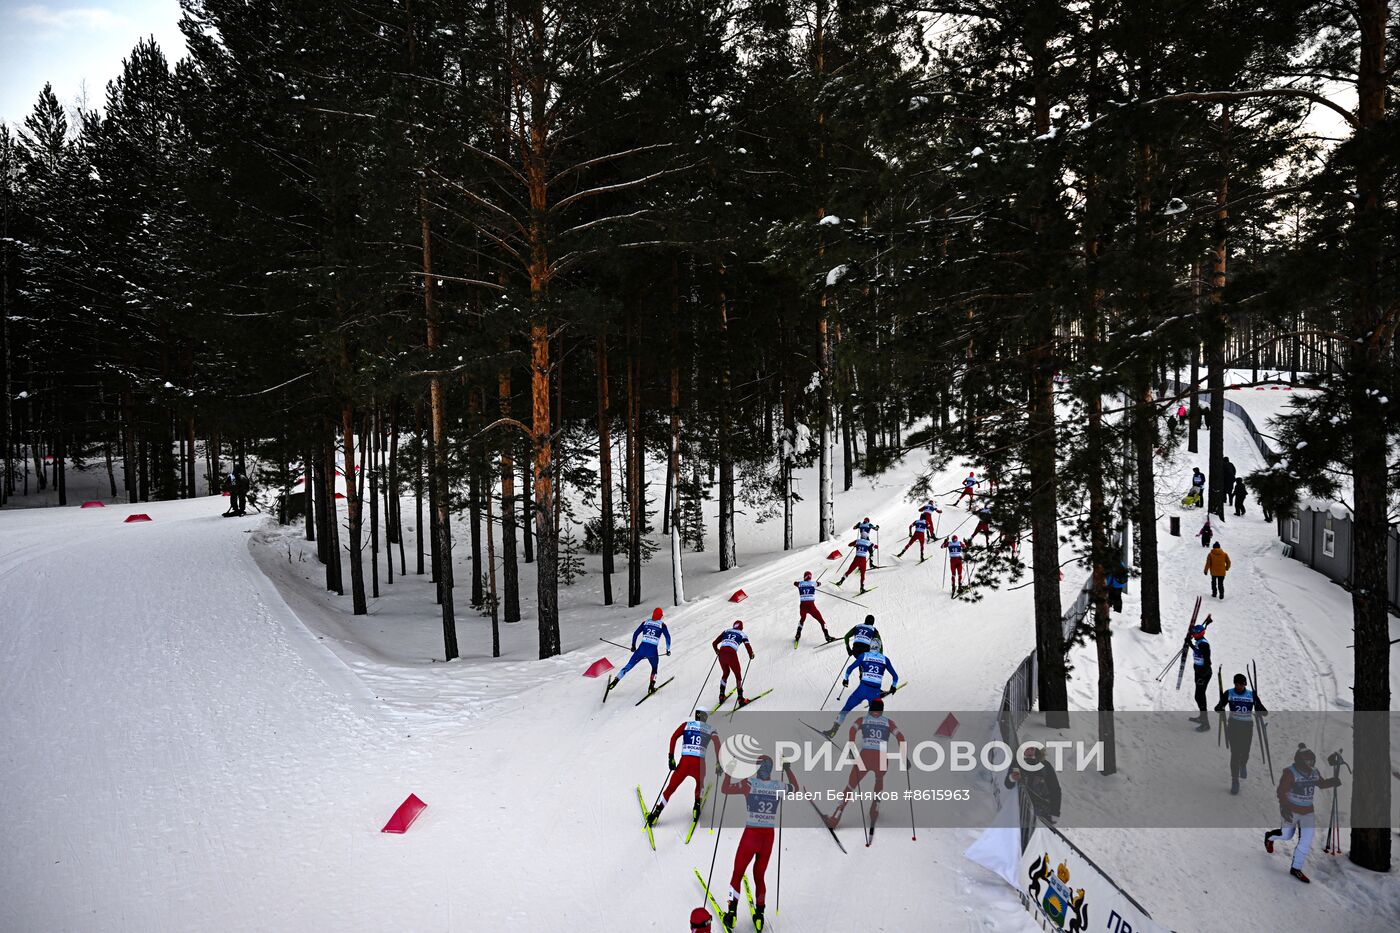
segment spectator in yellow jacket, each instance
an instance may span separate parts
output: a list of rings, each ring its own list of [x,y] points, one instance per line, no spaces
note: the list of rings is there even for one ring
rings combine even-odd
[[[1224,551],[1219,542],[1215,542],[1208,553],[1206,559],[1203,573],[1210,575],[1211,579],[1212,596],[1223,599],[1225,577],[1231,566],[1231,561],[1228,553]]]

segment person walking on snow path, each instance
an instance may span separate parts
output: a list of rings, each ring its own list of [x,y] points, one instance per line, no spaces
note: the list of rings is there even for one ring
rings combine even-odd
[[[896,556],[901,558],[917,541],[920,551],[920,561],[925,560],[924,546],[929,529],[925,516],[921,513],[917,519],[909,525],[909,538],[905,545]]]
[[[1242,478],[1236,478],[1233,489],[1230,492],[1230,498],[1234,508],[1234,513],[1237,517],[1245,515],[1245,502],[1248,495],[1248,491]]]
[[[746,704],[743,691],[743,676],[737,651],[742,645],[747,651],[750,662],[754,657],[753,645],[744,633],[742,620],[736,620],[731,627],[725,630],[713,640],[712,647],[717,656],[721,672],[721,679],[719,685],[719,695],[721,704],[728,696],[726,688],[728,677],[732,673],[735,678],[739,706]]]
[[[1201,541],[1202,547],[1209,547],[1213,539],[1213,529],[1208,512],[1202,526],[1196,535]]]
[[[1207,626],[1212,622],[1209,613],[1204,622],[1194,625],[1185,639],[1183,650],[1189,650],[1192,655],[1195,689],[1195,698],[1200,715],[1189,720],[1198,724],[1196,732],[1210,732],[1210,727],[1207,710],[1207,691],[1212,673],[1211,649],[1206,636]]]
[[[1231,563],[1228,553],[1216,541],[1207,555],[1203,572],[1211,577],[1211,591],[1213,596],[1224,599],[1224,590],[1225,576],[1231,567]]]
[[[885,773],[885,745],[892,734],[896,739],[903,754],[905,737],[893,720],[884,715],[884,701],[878,697],[870,701],[869,714],[858,718],[849,731],[848,742],[856,744],[859,731],[859,759],[852,764],[845,791],[846,795],[833,813],[826,818],[827,825],[834,830],[838,826],[847,803],[866,775],[872,772],[875,776],[874,791],[876,799],[870,806],[870,821],[873,825],[878,813],[878,799],[884,787]]]
[[[1217,712],[1229,708],[1226,726],[1226,741],[1230,749],[1231,795],[1239,794],[1239,780],[1247,778],[1247,764],[1252,744],[1255,712],[1266,715],[1268,711],[1258,696],[1247,685],[1247,676],[1238,672],[1233,679],[1233,688],[1224,691],[1214,708]]]
[[[766,870],[773,851],[778,812],[786,795],[800,792],[801,788],[790,769],[784,766],[787,781],[772,780],[774,763],[771,757],[764,755],[758,759],[756,776],[735,782],[726,772],[721,789],[724,794],[744,795],[746,807],[745,829],[737,848],[730,882],[729,901],[722,922],[727,930],[733,930],[739,902],[739,887],[750,863],[754,864],[754,922],[757,929],[763,929],[763,917],[766,901]]]
[[[856,549],[850,565],[842,576],[834,585],[840,587],[852,573],[859,572],[861,593],[865,592],[865,577],[869,559],[878,547],[867,538],[858,538],[854,541],[850,542],[848,546]]]
[[[822,614],[815,604],[816,590],[821,585],[819,581],[814,581],[812,572],[806,571],[801,581],[795,581],[793,585],[797,588],[799,595],[799,618],[794,643],[800,642],[805,620],[808,616],[812,617],[820,624],[826,643],[836,640],[828,631]]]
[[[1316,790],[1337,787],[1342,783],[1339,777],[1324,778],[1316,768],[1316,754],[1300,742],[1294,757],[1294,763],[1282,771],[1276,791],[1280,806],[1281,829],[1266,831],[1264,842],[1266,852],[1272,854],[1274,850],[1274,836],[1286,841],[1297,834],[1298,839],[1290,866],[1290,874],[1301,882],[1310,883],[1310,879],[1302,870],[1310,849],[1315,830],[1314,795]]]
[[[632,635],[631,644],[632,655],[627,664],[609,681],[608,690],[614,688],[627,673],[631,669],[640,661],[647,660],[652,668],[648,690],[654,690],[659,666],[659,641],[664,636],[667,645],[666,655],[671,656],[671,635],[663,620],[663,608],[657,607],[652,611],[651,619],[640,624]]]
[[[969,510],[972,508],[975,496],[975,487],[979,484],[974,471],[969,473],[967,478],[962,481],[962,488],[959,493],[953,504],[956,507],[965,495],[968,500],[968,506]]]
[[[1204,490],[1206,479],[1199,467],[1194,467],[1191,479],[1191,488],[1182,501],[1182,506],[1186,508],[1202,508]]]
[[[845,634],[844,639],[848,656],[858,658],[873,647],[880,645],[881,641],[878,630],[875,626],[875,618],[873,614],[867,614],[863,623],[854,626]]]
[[[1230,491],[1233,487],[1236,479],[1237,469],[1227,456],[1222,458],[1222,473],[1223,483],[1221,488],[1224,495],[1228,495]]]
[[[873,647],[854,659],[847,668],[842,682],[843,688],[849,685],[849,677],[853,671],[860,669],[860,684],[850,695],[833,725],[822,734],[833,737],[849,711],[862,703],[893,693],[898,688],[899,676],[892,663],[880,650]],[[886,670],[891,676],[891,687],[887,692],[883,688],[883,681]]]
[[[698,821],[702,803],[705,780],[704,766],[708,747],[713,744],[716,755],[716,776],[722,771],[718,759],[720,752],[720,740],[714,728],[708,724],[708,710],[696,709],[693,719],[682,723],[674,732],[668,744],[668,762],[670,776],[661,796],[647,818],[647,826],[655,825],[672,795],[687,778],[695,781],[695,794],[691,819]],[[681,743],[681,756],[678,764],[675,754],[675,747],[678,739]]]
[[[940,546],[948,550],[949,568],[953,583],[953,588],[955,592],[963,586],[963,559],[964,545],[955,534],[944,540]]]

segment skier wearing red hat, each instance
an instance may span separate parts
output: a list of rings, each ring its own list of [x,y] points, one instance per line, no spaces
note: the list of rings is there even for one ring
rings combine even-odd
[[[816,590],[821,585],[819,581],[814,581],[811,571],[805,571],[801,581],[796,581],[792,583],[799,593],[799,619],[794,642],[794,648],[800,640],[805,620],[808,616],[813,617],[820,624],[826,641],[830,642],[835,640],[828,631],[823,617],[815,603]]]
[[[666,652],[668,657],[671,652],[671,634],[662,620],[663,611],[659,606],[653,610],[650,620],[642,622],[633,633],[631,644],[632,655],[627,664],[609,682],[607,687],[609,691],[616,686],[629,670],[642,660],[647,660],[651,666],[651,676],[648,691],[656,689],[656,680],[659,664],[659,641],[664,636],[667,645]]]
[[[900,558],[917,542],[919,549],[921,562],[925,559],[924,548],[925,542],[930,529],[926,514],[921,512],[916,520],[909,525],[909,537],[904,547],[895,555]]]
[[[869,704],[870,713],[857,719],[849,731],[849,741],[856,744],[859,731],[860,759],[852,765],[846,788],[847,795],[827,819],[828,826],[834,829],[839,823],[850,797],[868,773],[875,773],[874,791],[877,797],[883,789],[886,771],[884,758],[886,742],[893,735],[902,748],[905,742],[905,737],[892,720],[884,715],[884,700],[878,697],[871,700]],[[878,802],[872,802],[870,810],[870,822],[872,827],[878,814]]]
[[[979,481],[976,478],[974,470],[968,474],[967,478],[962,481],[962,488],[954,502],[953,505],[957,506],[965,495],[969,499],[968,508],[971,509],[974,501],[975,493],[975,488]]]
[[[766,894],[766,871],[773,849],[777,818],[784,796],[801,790],[789,767],[783,766],[788,781],[772,780],[773,759],[765,755],[758,759],[756,776],[737,782],[726,772],[722,786],[723,793],[745,796],[747,816],[745,829],[738,846],[730,882],[729,903],[721,922],[728,931],[733,929],[738,906],[739,888],[750,861],[754,862],[755,899],[753,917],[755,928],[762,931]]]
[[[719,688],[720,697],[718,702],[722,703],[730,695],[726,688],[728,678],[732,672],[735,679],[739,706],[746,704],[743,692],[743,676],[738,654],[739,646],[746,648],[750,662],[754,656],[752,644],[744,633],[742,620],[736,620],[731,627],[722,632],[712,641],[712,647],[717,656],[721,670],[721,678]]]
[[[944,540],[940,546],[948,550],[949,562],[949,570],[952,577],[952,584],[955,591],[963,586],[963,560],[964,544],[955,534]]]
[[[848,546],[854,548],[855,554],[845,572],[835,584],[839,588],[851,574],[859,573],[860,579],[861,593],[866,592],[865,579],[868,562],[878,546],[866,538],[858,538],[857,540],[850,542]]]

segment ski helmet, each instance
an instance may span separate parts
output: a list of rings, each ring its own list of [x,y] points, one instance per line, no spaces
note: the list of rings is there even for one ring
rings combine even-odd
[[[1303,768],[1310,769],[1314,767],[1316,762],[1316,756],[1314,752],[1306,747],[1304,743],[1299,743],[1298,748],[1294,756],[1294,765]]]
[[[651,619],[654,621],[658,621],[662,619],[663,615],[663,611],[661,607],[657,607],[653,609]]]
[[[707,722],[709,713],[707,709],[701,708],[695,709],[695,720],[702,722]]]
[[[1205,637],[1206,629],[1204,625],[1196,624],[1191,628],[1191,637],[1197,639],[1202,639]]]
[[[869,707],[872,713],[879,715],[883,713],[884,709],[884,702],[882,698],[877,697],[870,700]]]
[[[733,629],[737,630],[742,631],[744,626],[742,620],[735,620],[732,626]]]
[[[772,774],[774,763],[772,758],[767,755],[763,755],[756,761],[757,775],[761,780],[769,780]]]
[[[712,916],[706,908],[702,907],[697,907],[692,912],[690,919],[690,927],[692,931],[709,931],[711,927]]]
[[[805,571],[803,579],[806,580],[812,580],[812,575],[811,571]]]

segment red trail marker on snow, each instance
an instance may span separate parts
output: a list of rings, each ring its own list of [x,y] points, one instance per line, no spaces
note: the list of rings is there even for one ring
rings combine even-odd
[[[142,513],[136,513],[128,516],[124,519],[124,523],[145,522],[153,521],[148,514]]]
[[[101,501],[95,500],[89,500],[91,501],[86,501],[81,504],[80,508],[86,509],[91,508],[103,508],[106,506]]]
[[[827,557],[828,560],[840,560],[843,556],[841,550],[833,550]]]
[[[592,664],[584,671],[583,677],[596,678],[606,673],[615,667],[605,656]]]
[[[728,601],[736,603],[741,602],[747,599],[747,595],[743,589],[739,589],[732,594]]]
[[[935,733],[935,736],[942,737],[952,737],[960,724],[956,717],[950,712],[941,723]]]
[[[381,832],[387,833],[404,834],[414,822],[426,805],[416,794],[410,793],[382,829]]]

